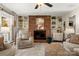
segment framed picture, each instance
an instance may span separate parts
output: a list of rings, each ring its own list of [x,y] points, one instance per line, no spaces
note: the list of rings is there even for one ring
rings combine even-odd
[[[2,17],[2,27],[8,27],[8,21],[6,17]]]
[[[38,31],[40,29],[44,29],[44,19],[42,18],[36,18],[36,24]]]

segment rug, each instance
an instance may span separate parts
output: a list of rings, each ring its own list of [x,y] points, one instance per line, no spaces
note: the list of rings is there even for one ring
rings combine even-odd
[[[37,43],[39,44],[35,44],[33,47],[24,49],[19,49],[16,51],[16,55],[14,56],[44,56],[45,54],[45,47],[41,44]]]
[[[30,48],[23,49],[19,49],[16,51],[16,55],[14,56],[66,56],[70,55],[69,52],[64,49],[62,43],[55,42],[54,44],[54,42],[50,44],[46,43],[38,43],[34,44],[34,46]]]

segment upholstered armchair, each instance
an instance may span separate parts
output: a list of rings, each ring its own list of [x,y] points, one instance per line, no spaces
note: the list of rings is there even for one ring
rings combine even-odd
[[[19,49],[24,48],[32,47],[33,45],[33,39],[34,38],[30,37],[27,39],[20,39],[18,42],[18,47]]]
[[[17,48],[21,49],[24,48],[32,47],[33,45],[33,37],[31,35],[27,35],[29,34],[22,31],[20,34],[20,36],[18,36],[16,40],[17,44],[16,42]]]

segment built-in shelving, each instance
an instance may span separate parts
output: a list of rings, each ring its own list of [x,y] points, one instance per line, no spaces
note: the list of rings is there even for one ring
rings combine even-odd
[[[28,22],[27,18],[23,16],[19,16],[18,19],[18,28],[21,29],[27,29],[28,27]]]
[[[57,41],[63,40],[63,22],[62,17],[57,16],[59,17],[56,16],[52,16],[51,19],[51,33],[53,37],[54,40],[59,40]]]

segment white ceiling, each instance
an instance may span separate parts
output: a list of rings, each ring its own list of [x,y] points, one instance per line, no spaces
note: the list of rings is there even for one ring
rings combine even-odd
[[[33,15],[61,15],[59,16],[64,15],[71,11],[79,6],[79,4],[77,3],[50,3],[54,6],[51,8],[43,4],[42,3],[42,7],[41,5],[38,9],[34,9],[36,4],[37,3],[3,3],[4,6],[13,11],[17,14],[22,16]]]

